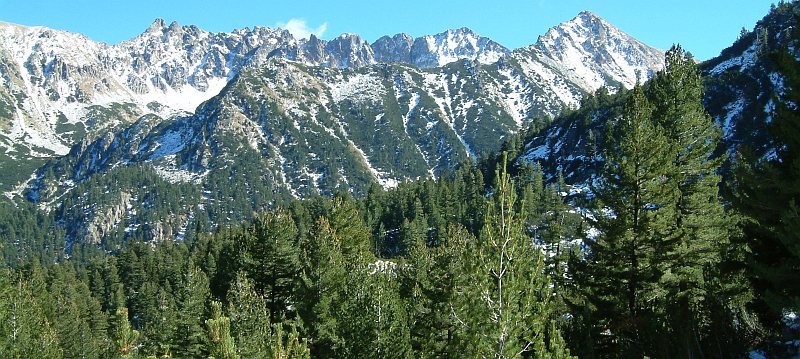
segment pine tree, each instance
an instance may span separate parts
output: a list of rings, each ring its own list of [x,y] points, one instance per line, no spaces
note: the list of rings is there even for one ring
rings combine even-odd
[[[300,313],[312,339],[312,351],[315,357],[345,357],[352,352],[366,353],[357,345],[369,345],[372,341],[363,337],[370,329],[364,326],[364,320],[372,320],[370,307],[362,300],[364,295],[372,293],[362,288],[371,282],[363,277],[368,265],[376,260],[370,250],[370,232],[363,223],[353,203],[345,199],[335,199],[328,218],[320,218],[311,234],[303,244],[303,263],[301,305]]]
[[[549,282],[544,272],[543,256],[531,238],[525,236],[523,227],[515,208],[517,204],[515,191],[505,167],[504,156],[502,170],[497,175],[497,191],[487,210],[485,223],[478,239],[474,240],[461,259],[463,272],[459,279],[455,319],[459,323],[458,334],[464,355],[472,357],[515,358],[525,356],[546,358],[555,353],[568,353],[562,348],[552,348],[548,345],[564,344],[558,340],[547,340],[547,336],[558,336],[557,332],[548,333],[552,318]]]
[[[19,359],[26,358],[63,358],[63,353],[59,341],[58,334],[44,313],[43,309],[32,294],[27,284],[20,278],[12,280],[8,270],[2,269],[0,273],[0,351],[3,357]]]
[[[592,290],[589,294],[595,308],[599,309],[595,337],[608,339],[606,343],[600,343],[599,350],[610,356],[642,357],[648,347],[646,327],[654,321],[657,314],[645,302],[665,295],[656,284],[659,278],[657,267],[659,256],[665,245],[663,238],[668,233],[663,226],[670,223],[675,190],[667,185],[668,176],[672,171],[671,148],[664,130],[651,119],[652,107],[640,87],[635,86],[625,107],[624,116],[608,131],[605,166],[593,190],[603,209],[594,224],[602,233],[596,241],[590,243],[589,270],[593,273],[589,284]]]
[[[207,318],[207,310],[206,306],[210,294],[208,280],[205,274],[190,261],[179,290],[177,324],[177,343],[174,352],[177,357],[199,357],[207,355],[206,340],[206,331],[203,325],[203,318]]]
[[[244,272],[240,272],[231,286],[227,295],[227,306],[231,329],[231,334],[234,338],[239,355],[244,358],[268,358],[269,348],[271,327],[266,301],[259,295],[255,291],[253,282],[247,278]]]
[[[344,288],[340,310],[336,317],[338,325],[337,330],[340,334],[344,345],[338,354],[343,357],[364,358],[409,358],[411,354],[410,337],[405,308],[398,294],[397,282],[391,267],[384,268],[387,272],[378,267],[369,268],[364,267],[349,272],[343,284]]]
[[[133,329],[128,318],[128,311],[126,307],[118,307],[115,314],[114,337],[116,352],[121,358],[134,358],[138,343],[139,337],[139,332]]]
[[[369,230],[359,214],[357,207],[352,199],[339,197],[334,199],[330,214],[328,219],[331,228],[336,234],[340,241],[340,250],[342,255],[346,257],[346,264],[351,264],[356,267],[360,267],[363,263],[370,262],[374,252],[371,246],[371,236]]]
[[[267,301],[270,315],[270,322],[275,323],[285,316],[293,294],[297,279],[297,274],[300,268],[297,244],[297,229],[289,212],[281,211],[266,213],[255,218],[251,227],[239,236],[238,244],[242,250],[240,257],[241,267],[254,282],[256,291],[263,294]]]
[[[69,263],[52,266],[49,271],[51,285],[49,291],[49,297],[55,301],[55,313],[52,319],[59,338],[65,357],[88,358],[98,357],[108,348],[107,333],[107,319],[100,309],[99,303],[91,297],[85,284],[75,276],[74,269]]]
[[[210,358],[221,359],[235,359],[239,358],[234,340],[231,335],[230,326],[230,319],[222,314],[222,304],[215,300],[212,304],[212,317],[205,321],[208,330]]]
[[[311,354],[305,339],[301,339],[299,334],[297,331],[295,326],[291,325],[288,332],[285,332],[281,325],[275,325],[273,329],[271,339],[269,345],[272,349],[270,359],[311,359]]]
[[[141,330],[141,336],[147,339],[143,340],[144,347],[142,351],[152,354],[160,354],[171,353],[180,341],[178,332],[179,328],[179,311],[178,304],[173,293],[173,286],[168,282],[156,289],[153,284],[148,284],[143,288],[148,292],[156,292],[153,296],[153,303],[148,306],[148,311],[137,313],[140,316],[144,317],[144,326]]]
[[[299,299],[299,313],[312,339],[311,348],[314,357],[326,358],[335,356],[335,351],[340,349],[343,345],[341,336],[339,332],[336,312],[341,306],[343,298],[343,285],[347,275],[346,262],[342,252],[342,244],[337,234],[331,226],[326,218],[322,217],[317,222],[303,245],[303,253],[302,282]]]
[[[461,258],[464,247],[462,243],[451,240],[462,236],[447,233],[441,237],[436,247],[427,247],[421,235],[416,235],[406,261],[398,264],[398,276],[400,295],[406,302],[406,309],[411,340],[415,356],[423,358],[456,356],[460,352],[458,348],[452,345],[455,326],[451,316],[451,306],[454,293],[455,278],[461,273],[454,263]],[[411,230],[412,233],[422,233],[418,230]],[[408,225],[413,228],[417,225]]]
[[[431,252],[425,244],[425,239],[418,225],[413,225],[406,220],[402,230],[403,240],[408,253],[404,261],[399,263],[398,274],[400,295],[407,301],[406,305],[412,343],[418,357],[431,357],[434,350],[432,341],[435,329],[432,323],[433,317],[432,300],[429,296],[432,289],[432,285],[429,275],[432,270],[433,260]]]
[[[663,273],[660,282],[670,299],[668,311],[671,317],[675,340],[673,354],[679,356],[695,356],[702,352],[701,342],[705,336],[702,328],[707,323],[709,314],[705,304],[714,278],[710,276],[721,263],[721,256],[730,244],[727,228],[732,225],[723,207],[719,192],[721,179],[718,172],[725,157],[715,155],[721,136],[721,131],[706,112],[702,104],[704,86],[699,70],[693,58],[679,46],[675,46],[666,53],[666,68],[656,76],[648,90],[651,101],[655,106],[652,118],[665,129],[672,149],[673,172],[666,174],[677,189],[672,222],[669,229],[670,235],[666,240],[668,245],[659,270]]]

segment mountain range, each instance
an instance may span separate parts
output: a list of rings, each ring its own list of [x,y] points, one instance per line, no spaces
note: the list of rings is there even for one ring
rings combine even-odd
[[[0,24],[0,165],[0,187],[12,203],[31,202],[64,226],[68,242],[78,240],[100,243],[134,237],[148,239],[182,238],[191,226],[235,222],[292,199],[344,192],[362,196],[375,184],[388,188],[410,180],[440,177],[464,161],[497,151],[510,136],[528,133],[521,158],[542,163],[553,173],[561,170],[575,184],[587,178],[586,163],[601,160],[589,152],[587,136],[598,135],[605,117],[579,106],[600,89],[612,94],[645,81],[663,67],[663,52],[642,43],[591,12],[586,12],[547,31],[531,46],[510,50],[465,28],[414,39],[406,34],[382,37],[370,45],[355,34],[344,34],[331,40],[293,38],[286,30],[259,27],[213,34],[194,27],[156,20],[142,35],[114,46],[93,42],[84,36],[45,28]],[[778,85],[763,57],[748,61],[747,55],[765,25],[761,23],[718,58],[702,63],[710,84],[706,98],[713,116],[722,124],[730,117],[726,133],[728,143],[760,143],[752,136],[765,131],[758,119],[751,130],[744,130],[742,110],[733,114],[736,93],[744,92],[749,78],[767,79],[741,108],[763,108],[769,84]],[[773,25],[785,29],[792,21],[778,18]],[[769,33],[774,47],[781,41],[779,31]],[[722,81],[738,76],[741,89]]]
[[[420,70],[440,67],[461,60],[473,61],[475,65],[495,65],[516,70],[501,80],[503,84],[525,83],[508,91],[509,114],[519,120],[533,113],[554,117],[565,107],[575,107],[582,96],[602,86],[630,86],[639,79],[645,79],[662,66],[662,53],[637,41],[593,14],[587,12],[551,30],[530,47],[512,51],[465,28],[413,39],[405,34],[379,38],[372,46],[355,34],[344,34],[329,41],[316,38],[296,39],[286,30],[258,27],[225,33],[210,33],[196,27],[156,20],[139,36],[116,45],[94,42],[82,35],[38,27],[28,27],[0,22],[0,147],[10,159],[46,158],[63,155],[79,140],[124,128],[145,114],[155,114],[165,119],[183,112],[194,112],[198,105],[216,95],[241,72],[266,67],[272,59],[314,67],[338,68],[356,71],[361,68],[391,63],[412,65]],[[530,98],[537,92],[548,99]],[[524,102],[511,99],[519,96]]]

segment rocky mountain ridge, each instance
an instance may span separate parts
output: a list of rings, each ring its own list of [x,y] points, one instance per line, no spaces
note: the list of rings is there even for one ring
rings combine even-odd
[[[96,134],[115,129],[147,113],[154,113],[164,117],[183,111],[193,112],[199,104],[215,95],[242,69],[258,67],[274,56],[313,66],[353,68],[377,63],[372,47],[357,35],[345,34],[328,41],[315,38],[297,40],[285,30],[260,27],[238,30],[228,33],[210,33],[193,26],[182,26],[174,22],[168,25],[159,18],[141,35],[116,45],[93,42],[82,35],[39,27],[29,27],[0,23],[0,52],[2,56],[0,97],[4,109],[0,113],[3,147],[21,156],[47,157],[65,154],[72,143],[86,133]],[[452,47],[445,52],[450,56],[461,55],[439,60],[436,54],[415,55],[433,63],[446,63],[462,58],[479,60],[497,59],[499,55],[484,55],[482,49],[471,48],[468,53]],[[92,119],[98,117],[91,109],[110,109],[116,113],[101,118],[102,126],[93,126]],[[473,39],[484,39],[469,31],[462,34]],[[126,114],[114,109],[114,105],[127,107]],[[423,51],[423,47],[416,46],[415,54]]]
[[[297,42],[286,31],[263,28],[247,29],[227,34],[210,34],[197,28],[157,22],[138,37],[118,45],[97,44],[88,55],[66,41],[81,42],[82,37],[51,32],[47,47],[24,29],[14,30],[28,34],[30,47],[7,59],[23,59],[2,68],[15,83],[1,88],[0,98],[14,104],[12,120],[23,128],[35,118],[24,116],[26,109],[39,108],[42,115],[58,110],[57,120],[42,125],[65,143],[75,142],[63,157],[49,161],[27,180],[5,194],[14,201],[30,200],[65,224],[68,240],[103,242],[107,238],[173,239],[194,222],[220,224],[243,220],[257,210],[273,207],[290,199],[346,192],[357,195],[366,193],[373,184],[391,188],[404,181],[441,176],[462,161],[495,151],[508,136],[532,125],[543,126],[566,109],[574,108],[602,80],[612,91],[636,80],[614,81],[616,74],[651,74],[662,64],[664,55],[636,41],[628,46],[649,57],[631,64],[613,60],[580,73],[565,65],[595,58],[587,49],[617,49],[622,32],[588,12],[565,24],[574,36],[549,35],[571,50],[556,57],[548,47],[535,45],[495,55],[468,50],[495,46],[464,28],[412,41],[402,34],[372,45],[349,33],[327,42],[314,37]],[[22,130],[0,138],[13,146],[33,137]],[[414,58],[438,64],[441,59],[459,59],[437,67],[415,66]],[[424,47],[442,56],[415,57],[414,48]],[[175,111],[208,95],[195,111]],[[592,39],[601,32],[610,46],[604,47]]]
[[[580,73],[561,64],[579,63],[595,56],[573,51],[557,55],[558,48],[521,49],[513,52],[489,39],[463,28],[414,39],[404,34],[381,38],[371,45],[355,34],[344,34],[329,41],[314,38],[297,40],[285,30],[260,27],[240,29],[227,33],[211,33],[194,26],[184,26],[157,19],[139,36],[116,45],[94,42],[82,35],[39,27],[27,27],[0,22],[0,147],[9,159],[46,158],[66,154],[70,146],[85,136],[92,138],[107,132],[121,129],[145,114],[155,114],[165,118],[184,112],[193,112],[199,104],[215,95],[242,70],[259,67],[272,58],[281,58],[311,66],[355,69],[380,63],[407,63],[422,68],[435,68],[461,59],[486,64],[512,59],[526,64],[527,76],[541,87],[551,87],[547,92],[558,92],[562,105],[575,106],[584,93],[594,91],[601,83],[597,80],[608,78],[607,86],[629,85],[633,80],[618,81],[613,73],[640,74],[626,63],[609,63],[607,68],[598,67]],[[572,23],[594,21],[611,30],[582,28],[582,31],[597,31],[622,36],[620,31],[593,15],[586,13],[558,27],[573,27]],[[645,60],[635,61],[649,63],[652,71],[659,68],[660,52],[635,41],[632,46],[644,48],[636,54],[650,56]],[[592,49],[579,44],[570,48]]]

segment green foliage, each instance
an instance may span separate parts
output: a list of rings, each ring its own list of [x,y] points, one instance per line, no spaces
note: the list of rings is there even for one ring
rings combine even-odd
[[[41,306],[27,284],[23,279],[11,279],[9,271],[3,270],[0,274],[0,324],[0,349],[4,357],[13,358],[63,358],[63,352],[60,346],[58,335],[51,323],[44,314]]]
[[[40,258],[43,263],[51,263],[65,257],[64,230],[57,225],[53,217],[43,213],[37,209],[35,205],[28,203],[23,203],[16,205],[0,201],[0,236],[4,245],[1,247],[3,263],[10,266],[17,267],[34,257]]]
[[[728,251],[730,244],[728,230],[733,225],[723,207],[719,192],[721,179],[718,173],[726,157],[715,155],[721,136],[721,131],[706,112],[702,105],[704,86],[694,59],[678,46],[668,51],[666,57],[666,69],[657,75],[648,89],[655,107],[653,119],[666,130],[672,149],[670,153],[673,166],[672,173],[667,173],[678,193],[673,206],[674,215],[668,228],[670,233],[660,270],[662,274],[660,282],[672,302],[667,306],[675,337],[673,348],[675,353],[700,353],[709,349],[702,346],[709,335],[704,330],[710,319],[710,308],[704,305],[709,302],[706,298],[715,294],[713,284],[715,272],[711,268],[718,268],[722,260],[721,255]]]
[[[335,321],[339,324],[337,330],[345,347],[335,355],[342,357],[375,358],[412,358],[408,325],[404,304],[400,299],[392,267],[373,266],[352,271],[347,275],[341,305],[341,314],[336,315]]]
[[[542,254],[532,239],[526,236],[515,207],[517,203],[514,188],[504,166],[497,178],[497,192],[489,205],[484,226],[478,239],[466,239],[468,249],[461,261],[461,271],[456,290],[459,294],[455,316],[459,323],[457,335],[466,355],[472,357],[514,358],[530,355],[537,357],[549,357],[549,353],[560,353],[565,357],[569,357],[568,351],[563,348],[549,348],[548,344],[558,345],[564,343],[558,340],[547,341],[547,336],[559,336],[557,332],[546,333],[551,327],[551,295],[548,278],[544,273],[544,265]]]
[[[777,105],[773,114],[774,118],[771,129],[775,139],[777,157],[759,160],[748,153],[744,153],[737,171],[735,205],[745,216],[746,220],[743,224],[743,236],[751,251],[748,257],[751,270],[748,275],[755,288],[762,295],[758,300],[760,317],[765,325],[772,328],[781,328],[780,321],[785,314],[800,309],[800,288],[794,279],[800,271],[800,239],[797,232],[800,227],[800,212],[797,207],[800,202],[800,130],[797,107],[800,94],[800,63],[788,52],[784,51],[773,56],[785,81],[785,92],[774,96]],[[792,336],[797,337],[796,331]]]
[[[636,357],[658,353],[690,357],[710,353],[733,355],[740,350],[733,347],[725,354],[718,344],[726,339],[710,331],[746,333],[748,325],[731,324],[732,313],[745,314],[742,304],[747,302],[746,287],[741,286],[741,273],[723,267],[735,264],[743,248],[733,246],[729,239],[733,221],[726,212],[719,192],[721,179],[718,173],[725,157],[715,156],[721,133],[702,107],[703,86],[697,66],[691,57],[679,47],[674,47],[666,54],[666,69],[655,77],[644,90],[638,87],[633,90],[621,118],[607,136],[606,164],[595,191],[601,205],[609,214],[598,217],[595,223],[602,236],[590,246],[589,269],[594,275],[587,279],[590,288],[589,295],[597,317],[595,336],[609,340],[600,341],[597,351],[608,355]],[[624,277],[622,286],[617,282]]]
[[[208,351],[206,344],[206,331],[203,325],[203,318],[207,318],[209,294],[208,281],[207,276],[190,261],[183,277],[178,291],[177,302],[178,313],[177,318],[177,335],[174,352],[177,357],[197,357],[206,356]]]
[[[208,331],[208,341],[210,349],[210,354],[209,358],[224,359],[235,359],[239,358],[234,340],[230,331],[230,319],[222,315],[222,304],[215,300],[212,304],[212,317],[205,321]]]
[[[285,332],[281,325],[274,326],[270,344],[273,349],[271,351],[271,359],[308,359],[312,357],[309,350],[307,340],[300,338],[299,334],[294,326],[290,326],[289,332]]]
[[[532,119],[529,133],[504,137],[503,154],[485,155],[475,164],[461,148],[440,144],[454,142],[454,127],[480,151],[495,148],[501,129],[514,123],[497,104],[482,100],[464,115],[482,119],[472,126],[411,85],[395,89],[395,81],[421,82],[421,74],[393,64],[382,69],[383,83],[390,90],[378,102],[345,100],[314,110],[312,101],[298,101],[298,111],[318,110],[314,123],[288,116],[280,100],[259,98],[251,87],[268,88],[266,81],[294,80],[276,68],[246,74],[228,90],[240,95],[217,100],[230,101],[270,137],[259,149],[230,134],[210,135],[210,127],[196,130],[204,144],[175,156],[180,165],[218,167],[200,184],[166,182],[148,166],[122,166],[103,173],[77,172],[78,184],[48,216],[29,205],[0,207],[0,233],[3,260],[14,268],[0,275],[0,349],[14,357],[116,357],[325,358],[568,357],[741,357],[758,340],[758,323],[752,313],[754,295],[763,320],[778,321],[783,309],[795,307],[797,207],[797,133],[794,91],[781,98],[775,118],[781,159],[745,166],[736,203],[745,224],[740,236],[719,195],[721,157],[714,156],[721,135],[702,107],[703,84],[693,60],[678,47],[667,53],[667,69],[650,83],[612,96],[603,90],[585,98],[581,109],[567,113],[553,125],[568,128],[562,137],[535,136],[550,119]],[[416,143],[427,152],[463,163],[451,171],[435,168],[436,178],[409,182],[387,191],[376,185],[367,164],[411,177],[428,177]],[[444,84],[451,93],[477,94],[499,74],[461,61],[444,69],[462,82]],[[89,157],[71,156],[46,167],[28,195],[46,202],[57,196],[56,185],[70,168],[83,168]],[[567,183],[581,176],[575,169],[603,168],[593,187],[596,198],[579,198]],[[529,145],[548,149],[541,163],[506,162],[528,150]],[[329,96],[314,89],[298,89],[275,94],[303,99]],[[288,64],[304,74],[317,71],[333,76],[339,71]],[[185,232],[180,241],[157,241],[159,233]],[[571,163],[561,159],[572,145],[579,154]],[[278,151],[290,165],[273,170]],[[95,238],[99,243],[72,241],[65,247],[63,238]],[[333,196],[291,201],[292,194]],[[324,134],[346,135],[353,143],[332,140]],[[304,169],[323,176],[314,179],[292,172]],[[752,288],[743,276],[749,256]],[[109,150],[103,160],[116,160],[120,153]],[[796,80],[787,74],[787,87],[794,88]],[[136,216],[127,211],[127,202],[137,208]],[[235,120],[214,113],[219,121]],[[75,227],[63,223],[95,223]]]
[[[277,322],[285,316],[294,292],[299,264],[297,230],[293,220],[288,212],[278,211],[258,216],[252,221],[252,225],[235,237],[233,243],[239,252],[237,256],[239,267],[247,277],[253,279],[255,286],[255,290],[266,298],[270,316],[270,322]]]
[[[651,120],[652,107],[640,87],[635,87],[625,109],[625,114],[613,128],[608,136],[605,167],[594,191],[603,207],[608,211],[609,215],[598,217],[595,224],[602,234],[595,242],[590,242],[589,268],[595,275],[588,284],[592,289],[590,297],[600,319],[595,324],[596,336],[610,341],[599,345],[609,346],[607,355],[637,357],[647,353],[647,344],[643,339],[653,337],[648,331],[649,319],[659,314],[646,302],[652,298],[664,298],[665,294],[657,284],[660,274],[657,268],[659,257],[666,245],[664,238],[668,234],[665,225],[671,221],[671,204],[676,196],[674,188],[670,187],[667,179],[672,167],[669,144],[664,130]]]
[[[114,342],[117,355],[122,358],[133,358],[137,349],[137,341],[139,340],[140,334],[138,331],[133,329],[128,318],[128,309],[124,307],[121,307],[116,310],[114,327],[115,329]]]
[[[266,358],[271,349],[270,345],[271,325],[268,318],[270,318],[265,300],[259,295],[255,291],[253,282],[240,272],[231,286],[226,299],[228,315],[230,319],[231,333],[236,344],[238,355],[245,358]]]

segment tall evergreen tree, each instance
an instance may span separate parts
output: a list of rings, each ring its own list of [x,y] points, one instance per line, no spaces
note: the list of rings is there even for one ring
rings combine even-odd
[[[208,329],[209,345],[211,355],[210,358],[219,359],[239,359],[234,339],[231,335],[230,318],[223,315],[222,306],[221,302],[215,301],[212,304],[212,317],[205,322]]]
[[[483,227],[477,240],[473,240],[470,248],[461,259],[463,274],[459,277],[456,320],[460,323],[458,337],[464,354],[471,357],[514,358],[529,356],[548,359],[558,352],[568,358],[568,351],[555,347],[563,344],[558,331],[548,332],[551,328],[551,294],[548,279],[544,272],[543,256],[531,238],[526,236],[519,215],[515,209],[517,204],[515,191],[505,167],[505,156],[502,169],[497,176],[497,191],[489,205]]]
[[[429,275],[432,270],[433,262],[431,252],[425,244],[425,239],[418,226],[405,221],[402,231],[408,254],[398,269],[399,273],[400,294],[407,302],[406,308],[409,322],[411,339],[418,356],[429,357],[433,354],[432,332],[436,330],[431,322],[434,314],[432,309],[433,301],[429,296],[432,285]]]
[[[85,283],[77,279],[73,266],[67,263],[53,266],[49,272],[52,277],[50,281],[49,296],[55,302],[55,311],[52,319],[59,336],[59,341],[64,352],[64,356],[70,358],[98,358],[110,348],[107,336],[108,320],[105,314],[101,312],[99,302],[92,297]],[[39,300],[49,300],[44,297]]]
[[[177,324],[177,342],[174,352],[177,357],[202,357],[208,354],[206,343],[206,331],[203,324],[203,318],[207,317],[207,305],[210,294],[207,276],[190,261],[179,289]]]
[[[411,358],[410,335],[404,306],[398,295],[397,281],[394,277],[394,268],[390,266],[383,267],[375,266],[368,268],[366,266],[349,272],[345,280],[340,313],[336,313],[337,330],[345,344],[343,350],[339,351],[338,356],[358,358]]]
[[[323,358],[334,357],[335,351],[340,349],[343,345],[341,336],[338,330],[336,311],[341,305],[343,293],[341,284],[345,282],[347,271],[344,257],[342,253],[342,242],[326,218],[322,217],[317,222],[310,235],[303,244],[303,263],[299,313],[308,331],[311,341],[311,351],[314,356]]]
[[[375,259],[370,249],[370,233],[362,221],[355,206],[349,199],[335,198],[328,218],[320,218],[307,242],[303,243],[304,259],[302,294],[302,304],[301,315],[307,327],[311,328],[312,348],[313,356],[326,357],[337,357],[346,356],[350,349],[348,339],[352,340],[352,325],[358,325],[353,318],[347,319],[348,312],[343,312],[341,308],[357,308],[352,301],[357,299],[359,285],[365,284],[362,278],[361,282],[354,279],[365,272],[369,263],[373,263]],[[360,310],[366,314],[370,311]]]
[[[139,332],[132,328],[128,316],[128,310],[124,307],[118,307],[115,314],[114,333],[114,337],[116,352],[117,355],[122,358],[134,358],[139,338]]]
[[[676,199],[675,190],[668,186],[668,174],[672,173],[671,149],[665,131],[651,119],[652,107],[640,86],[633,89],[623,115],[609,131],[605,154],[606,163],[594,191],[603,209],[594,224],[602,234],[596,241],[590,241],[589,270],[593,273],[590,284],[592,291],[590,296],[594,306],[598,311],[595,337],[608,339],[598,348],[603,355],[622,357],[642,357],[648,349],[647,325],[658,315],[648,303],[651,299],[665,296],[659,287],[658,258],[665,248],[664,238],[668,233],[665,227],[671,222],[672,205]]]
[[[227,295],[227,308],[231,323],[231,334],[235,340],[239,356],[246,358],[267,358],[271,348],[269,348],[271,327],[267,306],[262,296],[258,295],[255,291],[253,282],[243,272],[239,272]]]
[[[280,211],[266,213],[255,218],[250,228],[242,233],[238,238],[237,245],[241,246],[241,251],[240,257],[241,267],[254,282],[256,291],[262,294],[267,301],[270,317],[270,322],[275,323],[284,317],[290,304],[297,281],[297,275],[300,266],[299,262],[297,240],[297,229],[292,218],[288,212]]]
[[[701,75],[694,59],[679,46],[674,46],[665,55],[666,68],[655,77],[648,89],[651,101],[654,105],[653,119],[664,128],[670,143],[673,166],[672,172],[667,174],[676,189],[677,198],[672,204],[674,212],[666,240],[668,245],[659,270],[663,273],[660,282],[670,299],[668,305],[673,329],[674,345],[674,355],[691,357],[702,355],[701,341],[707,336],[704,330],[710,315],[706,299],[712,290],[713,276],[721,262],[721,256],[730,244],[728,229],[732,224],[723,207],[719,192],[721,178],[718,172],[725,157],[715,155],[721,136],[721,130],[706,112],[702,104],[704,88]]]
[[[451,314],[451,308],[454,292],[455,278],[461,273],[457,263],[462,257],[464,244],[455,240],[465,236],[447,233],[441,237],[436,247],[428,247],[421,235],[416,235],[406,261],[398,265],[398,277],[401,297],[407,302],[406,309],[412,346],[416,357],[425,358],[444,358],[457,356],[460,351],[453,343],[453,338],[456,327]],[[412,230],[413,233],[420,233],[420,230]],[[450,230],[457,232],[463,228]],[[409,225],[413,228],[417,225]]]
[[[271,359],[311,359],[311,354],[307,344],[307,340],[301,338],[295,326],[290,324],[288,331],[285,331],[281,325],[275,325],[272,334],[271,340],[269,344],[271,348]]]
[[[155,288],[153,284],[149,284],[144,287],[147,292],[155,292],[152,304],[148,305],[146,312],[140,312],[136,314],[145,318],[145,324],[141,331],[141,335],[147,339],[142,341],[146,344],[142,351],[152,354],[166,354],[171,353],[179,341],[179,321],[178,321],[180,310],[174,294],[172,285],[166,283],[159,288]]]
[[[15,279],[10,278],[8,269],[1,269],[0,274],[0,351],[3,357],[18,359],[27,358],[63,358],[63,353],[60,346],[58,335],[26,283],[21,278]]]

